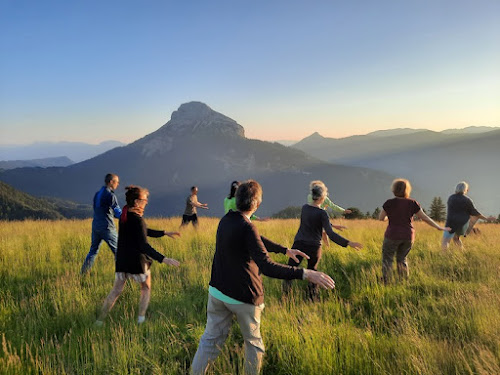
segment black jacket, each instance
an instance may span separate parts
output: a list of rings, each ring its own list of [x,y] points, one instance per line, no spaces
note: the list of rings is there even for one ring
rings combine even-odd
[[[118,244],[116,259],[116,272],[124,272],[132,274],[136,274],[145,273],[149,268],[153,259],[161,263],[165,256],[156,251],[147,241],[147,236],[152,237],[160,237],[164,236],[164,231],[159,231],[148,229],[147,228],[143,218],[134,213],[124,209],[119,223]]]
[[[260,272],[267,276],[280,279],[303,279],[303,269],[277,263],[269,258],[268,251],[278,253],[286,253],[286,248],[260,236],[256,228],[247,217],[240,212],[229,211],[221,220],[218,227],[216,239],[216,249],[213,261],[210,285],[216,288],[224,294],[241,302],[257,305],[263,304],[264,294],[262,279]]]

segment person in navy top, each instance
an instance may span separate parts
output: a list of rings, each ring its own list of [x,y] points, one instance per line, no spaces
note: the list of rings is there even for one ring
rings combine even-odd
[[[119,178],[116,174],[108,173],[105,177],[105,185],[94,195],[93,204],[94,215],[93,215],[91,244],[90,249],[82,266],[81,270],[81,274],[87,273],[92,266],[99,251],[100,245],[102,241],[106,242],[113,253],[116,257],[117,243],[118,236],[113,218],[119,218],[122,212],[115,194],[114,193],[119,184]]]

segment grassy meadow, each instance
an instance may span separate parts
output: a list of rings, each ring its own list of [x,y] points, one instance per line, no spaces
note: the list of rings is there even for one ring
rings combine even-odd
[[[464,251],[452,247],[448,254],[441,253],[439,244],[441,233],[422,223],[417,223],[417,240],[409,256],[410,280],[385,286],[381,282],[381,246],[386,223],[369,220],[342,222],[350,227],[341,234],[365,245],[361,252],[331,244],[324,249],[319,269],[333,276],[337,286],[335,291],[321,291],[321,302],[311,303],[305,299],[306,282],[296,280],[292,293],[286,298],[281,296],[281,281],[265,278],[266,294],[262,331],[266,350],[263,374],[357,374],[500,374],[500,226],[495,224],[478,226],[483,233],[466,238]],[[90,274],[82,277],[79,271],[90,244],[91,220],[0,222],[0,374],[187,374],[206,321],[206,301],[218,219],[201,217],[199,231],[187,226],[179,239],[150,239],[151,244],[162,253],[181,261],[181,267],[175,268],[155,263],[152,270],[152,295],[145,325],[136,325],[140,289],[136,283],[129,283],[101,329],[93,326],[97,313],[113,284],[114,270],[112,254],[104,243]],[[236,323],[221,355],[212,368],[212,374],[243,374],[242,338]],[[261,234],[291,247],[299,220],[274,220],[257,224]],[[177,230],[180,218],[146,220],[150,228]],[[271,254],[275,261],[286,262],[285,255]]]

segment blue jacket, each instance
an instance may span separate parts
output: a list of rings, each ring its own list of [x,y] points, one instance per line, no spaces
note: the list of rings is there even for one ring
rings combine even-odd
[[[118,203],[116,196],[113,191],[105,186],[104,186],[94,195],[93,204],[94,213],[92,227],[95,230],[107,230],[109,229],[116,230],[113,218],[119,218],[122,211]]]

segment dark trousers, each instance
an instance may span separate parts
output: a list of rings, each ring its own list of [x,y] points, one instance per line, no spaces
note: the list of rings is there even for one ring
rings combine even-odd
[[[305,243],[301,241],[296,241],[291,248],[299,250],[303,252],[310,257],[307,261],[307,269],[316,270],[322,254],[322,250],[321,245],[312,245]],[[317,300],[319,293],[319,288],[316,284],[308,283],[308,297],[313,300]],[[283,292],[287,293],[291,290],[292,281],[290,280],[285,280],[283,283]],[[299,263],[295,262],[292,258],[289,258],[288,265],[293,266],[299,266],[303,259],[301,256],[297,256]]]
[[[197,228],[198,222],[197,214],[192,214],[194,215],[183,215],[182,219],[181,226],[185,226],[186,225],[190,223],[188,222],[192,222],[193,226]]]
[[[390,282],[392,278],[392,268],[394,255],[396,256],[397,266],[397,270],[399,278],[402,279],[408,278],[409,272],[407,258],[407,256],[411,249],[413,244],[412,240],[393,240],[386,238],[384,238],[382,249],[382,271],[384,284]]]

